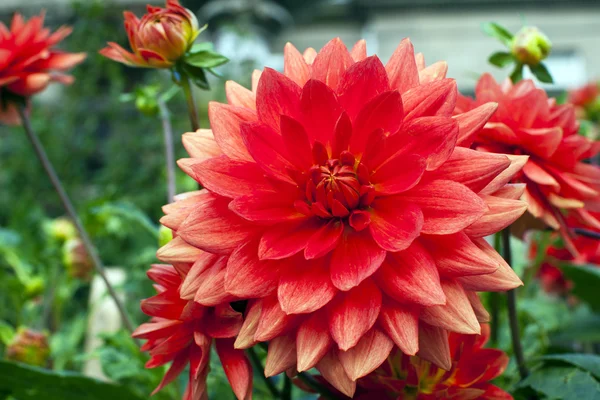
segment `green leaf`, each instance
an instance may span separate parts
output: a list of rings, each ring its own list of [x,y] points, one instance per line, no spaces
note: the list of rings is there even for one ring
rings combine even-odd
[[[6,322],[2,320],[0,320],[0,342],[1,342],[6,345],[10,344],[15,334],[15,330],[11,325]]]
[[[93,400],[117,399],[122,400],[143,400],[131,393],[127,387],[92,379],[76,373],[62,372],[57,372],[21,364],[4,361],[0,361],[0,392],[7,391],[14,397],[20,400],[78,400],[82,399]]]
[[[553,79],[550,73],[546,67],[543,63],[541,63],[535,66],[530,66],[531,71],[534,75],[540,82],[549,83],[553,83]]]
[[[203,68],[193,66],[188,64],[184,64],[182,68],[183,68],[183,73],[187,75],[191,79],[195,85],[204,90],[209,90],[210,86],[206,77],[206,74]]]
[[[600,400],[600,383],[594,379],[590,373],[577,368],[565,367],[552,367],[550,368],[542,368],[535,371],[525,379],[518,384],[517,388],[524,388],[529,387],[540,393],[544,394],[549,399],[574,400]]]
[[[488,60],[491,64],[496,66],[502,68],[516,61],[512,55],[513,54],[511,54],[507,52],[496,52],[490,56]]]
[[[547,361],[559,361],[576,366],[591,373],[596,379],[600,379],[600,356],[595,355],[591,354],[582,354],[575,353],[571,354],[558,354],[546,355],[539,358]]]
[[[197,53],[203,51],[213,51],[214,47],[212,43],[210,42],[200,42],[202,43],[197,43],[192,46],[189,51],[190,54]]]
[[[195,67],[206,68],[213,68],[225,64],[230,60],[228,58],[220,54],[210,50],[202,50],[202,51],[187,54],[184,60],[186,64],[191,65]]]
[[[600,296],[598,296],[598,288],[600,288],[600,268],[593,266],[578,266],[567,264],[563,264],[559,266],[567,278],[574,283],[572,294],[588,304],[595,312],[600,312]]]
[[[493,22],[483,23],[482,28],[483,32],[489,36],[493,37],[497,39],[508,47],[512,45],[513,36],[510,32],[503,27],[496,23]]]
[[[600,316],[596,314],[592,314],[589,310],[587,315],[575,316],[571,323],[561,327],[561,330],[550,336],[550,339],[553,344],[559,346],[570,346],[573,341],[585,343],[591,343],[600,342]]]

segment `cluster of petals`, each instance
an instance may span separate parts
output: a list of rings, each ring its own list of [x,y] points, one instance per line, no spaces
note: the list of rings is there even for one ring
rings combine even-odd
[[[600,228],[600,221],[589,212],[600,212],[600,167],[582,162],[600,152],[600,142],[578,135],[579,124],[571,104],[557,105],[555,99],[549,98],[544,90],[536,87],[532,80],[524,80],[514,85],[508,80],[499,85],[489,74],[484,74],[478,82],[475,93],[475,99],[460,96],[455,113],[467,112],[491,101],[498,103],[498,109],[476,136],[461,144],[482,151],[505,154],[528,155],[529,159],[519,174],[512,181],[526,184],[524,199],[528,204],[528,211],[554,229],[560,229],[570,248],[574,251],[563,213],[569,210],[590,227]]]
[[[153,68],[171,68],[189,49],[200,32],[196,16],[189,10],[180,5],[179,0],[167,0],[165,8],[148,5],[146,14],[140,19],[130,11],[124,11],[125,27],[132,52],[113,42],[109,42],[107,47],[101,50],[100,54],[115,61],[131,66]]]
[[[408,356],[396,350],[388,357],[388,361],[376,370],[358,381],[358,386],[354,399],[361,400],[377,399],[382,400],[412,399],[419,400],[449,399],[464,400],[484,399],[489,400],[510,400],[513,396],[489,382],[502,374],[507,366],[509,359],[505,353],[496,349],[484,348],[489,338],[489,325],[483,324],[481,335],[470,335],[451,333],[447,345],[452,357],[452,366],[448,371],[443,370],[427,361],[416,356]],[[348,399],[343,394],[335,393],[337,399]]]
[[[15,124],[20,121],[14,105],[6,103],[7,94],[28,97],[45,89],[49,83],[56,82],[67,84],[72,83],[74,77],[64,74],[65,71],[82,62],[86,57],[85,53],[68,53],[53,48],[71,33],[71,28],[64,26],[53,32],[44,27],[44,13],[25,21],[21,14],[17,13],[13,17],[10,28],[0,22],[0,121],[9,124]]]
[[[576,106],[581,107],[586,107],[595,101],[600,97],[600,84],[597,82],[591,82],[579,88],[569,91],[568,96],[568,102]]]
[[[457,93],[455,80],[445,78],[447,66],[443,61],[426,67],[421,53],[416,55],[408,38],[403,40],[385,67],[376,56],[367,57],[365,42],[360,40],[350,53],[340,39],[331,40],[319,53],[310,48],[303,55],[290,44],[285,47],[284,74],[268,69],[254,74],[252,91],[230,81],[226,86],[228,104],[211,103],[208,110],[212,129],[185,134],[182,140],[191,158],[180,160],[179,166],[205,188],[165,207],[162,224],[174,231],[176,238],[158,252],[157,257],[167,263],[192,263],[183,297],[207,306],[240,299],[248,300],[242,326],[234,344],[237,349],[249,348],[259,342],[269,342],[265,371],[267,376],[317,368],[327,380],[348,396],[355,392],[356,380],[377,369],[396,347],[409,356],[416,354],[448,370],[451,366],[451,355],[447,345],[448,332],[478,334],[487,315],[475,292],[511,290],[522,282],[483,238],[506,227],[523,214],[527,206],[519,200],[525,185],[507,184],[525,163],[528,157],[480,152],[457,145],[476,135],[497,108],[494,103],[486,103],[468,112],[454,115]],[[209,255],[227,260],[207,266],[203,259]]]
[[[232,309],[228,302],[211,307],[205,307],[191,300],[181,299],[180,290],[190,269],[183,263],[175,267],[171,265],[153,265],[148,272],[148,276],[154,281],[157,295],[142,301],[142,311],[152,317],[150,322],[142,324],[132,335],[137,338],[147,339],[141,350],[149,352],[151,359],[146,363],[146,368],[153,368],[172,363],[155,392],[174,380],[189,364],[189,379],[186,391],[183,396],[183,400],[198,400],[207,398],[206,378],[209,371],[210,352],[213,343],[231,386],[238,399],[251,399],[252,385],[252,369],[243,351],[233,348],[234,339],[242,324],[242,314]]]

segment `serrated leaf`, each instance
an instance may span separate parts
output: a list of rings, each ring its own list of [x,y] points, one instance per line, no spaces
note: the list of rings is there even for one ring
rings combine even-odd
[[[82,399],[91,400],[117,399],[122,400],[142,400],[142,398],[135,395],[126,387],[93,379],[76,373],[52,371],[22,364],[4,361],[0,361],[0,392],[10,392],[12,396],[20,400],[78,400]]]
[[[567,279],[573,282],[572,294],[588,304],[595,312],[600,312],[600,296],[598,296],[598,289],[600,286],[600,268],[593,266],[578,266],[567,264],[562,264],[560,267]]]
[[[493,37],[497,39],[509,48],[512,44],[513,36],[508,30],[496,23],[492,22],[482,24],[482,30],[489,36]]]
[[[526,378],[518,384],[517,388],[523,388],[530,387],[536,391],[545,395],[549,399],[574,400],[600,400],[600,383],[594,379],[591,374],[578,368],[566,367],[552,367],[548,368],[541,368],[533,372]]]
[[[553,83],[553,79],[550,73],[546,67],[543,63],[541,63],[535,66],[530,66],[531,71],[534,75],[540,82],[547,83]]]
[[[506,52],[496,52],[489,57],[488,62],[498,67],[502,68],[516,61],[514,58],[510,53]]]
[[[576,366],[589,372],[597,379],[600,379],[600,356],[595,355],[591,354],[585,354],[574,353],[570,354],[558,354],[546,355],[539,358],[546,361],[559,361]]]
[[[187,54],[185,57],[184,62],[189,65],[196,67],[205,68],[213,68],[225,64],[230,60],[228,58],[220,54],[210,50],[203,50],[201,51]]]

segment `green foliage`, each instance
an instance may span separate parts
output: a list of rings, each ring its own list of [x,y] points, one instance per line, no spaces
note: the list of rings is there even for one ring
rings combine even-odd
[[[502,68],[516,61],[515,60],[514,58],[510,53],[506,52],[496,52],[491,55],[488,60],[491,64],[499,67]]]
[[[543,63],[540,63],[540,64],[533,66],[530,67],[531,71],[534,75],[540,82],[547,83],[553,83],[553,79],[551,75],[546,67]]]
[[[562,264],[561,268],[566,277],[573,282],[572,294],[576,296],[581,300],[585,302],[596,312],[600,312],[600,296],[598,296],[598,289],[600,286],[600,269],[595,266],[579,266],[566,264]]]
[[[20,400],[73,400],[77,399],[96,400],[116,399],[125,400],[141,400],[144,398],[135,395],[126,387],[96,380],[75,373],[55,372],[40,368],[0,360],[0,390],[11,395]]]
[[[484,33],[491,37],[495,38],[508,47],[512,44],[513,36],[507,29],[496,23],[492,22],[489,22],[482,24],[482,29]]]

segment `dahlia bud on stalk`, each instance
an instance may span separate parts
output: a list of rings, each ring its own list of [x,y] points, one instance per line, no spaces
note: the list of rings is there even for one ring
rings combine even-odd
[[[7,348],[6,353],[6,358],[9,360],[16,361],[31,365],[40,366],[45,366],[49,360],[50,351],[47,334],[27,328],[19,328],[19,329],[12,342]]]
[[[63,242],[67,241],[77,236],[77,232],[75,227],[73,223],[68,218],[64,217],[60,217],[51,221],[47,224],[46,229],[50,237],[58,241]]]
[[[537,65],[549,55],[552,45],[548,37],[544,34],[536,27],[523,27],[513,38],[511,49],[512,54],[522,63],[533,66]]]
[[[63,262],[70,277],[85,280],[90,278],[93,268],[92,262],[81,239],[77,238],[72,238],[65,242],[63,246]]]

